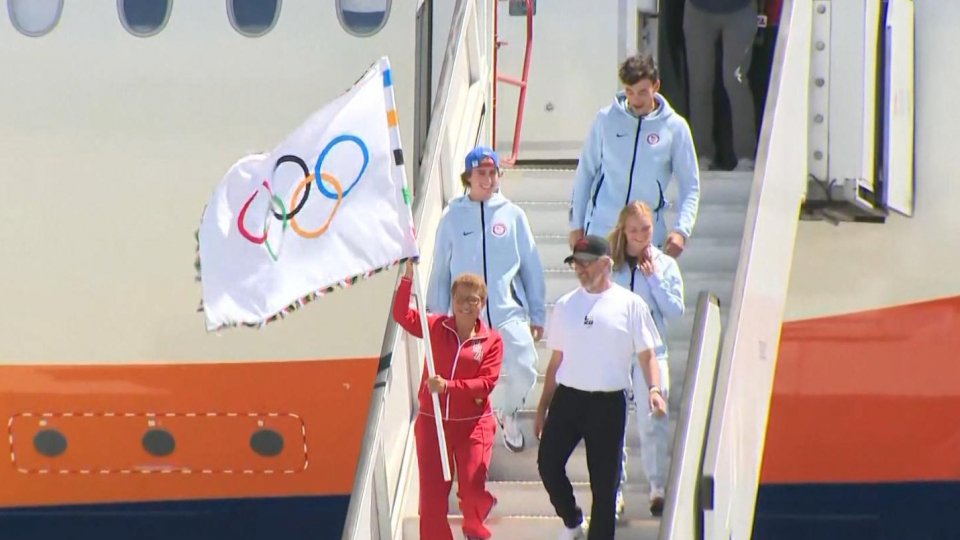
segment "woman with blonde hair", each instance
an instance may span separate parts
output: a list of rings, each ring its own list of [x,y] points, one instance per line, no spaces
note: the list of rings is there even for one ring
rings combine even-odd
[[[650,484],[650,510],[655,517],[662,514],[665,488],[669,466],[668,458],[669,426],[667,415],[657,415],[645,409],[648,393],[659,392],[666,399],[669,393],[669,371],[667,341],[667,323],[681,318],[684,312],[683,281],[676,260],[653,245],[654,215],[650,207],[644,202],[634,201],[622,209],[615,227],[609,236],[613,261],[613,281],[639,295],[648,305],[661,337],[662,345],[655,350],[659,366],[661,387],[648,385],[640,372],[635,369],[632,378],[642,452],[642,466]],[[617,501],[618,516],[622,511],[623,505],[622,492],[618,492]]]

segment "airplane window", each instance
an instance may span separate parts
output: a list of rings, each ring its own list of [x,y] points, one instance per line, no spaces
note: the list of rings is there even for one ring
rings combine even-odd
[[[12,23],[22,34],[32,37],[40,37],[50,32],[58,23],[63,7],[63,0],[7,0],[8,12]]]
[[[337,9],[338,17],[344,29],[352,34],[365,37],[374,35],[384,26],[389,16],[391,8],[391,0],[337,0]]]
[[[279,15],[281,0],[227,0],[228,13],[231,25],[240,33],[249,37],[256,37],[264,35],[271,30],[276,23]]]
[[[154,35],[161,31],[169,18],[172,7],[172,0],[118,0],[118,10],[122,24],[130,33],[140,37],[146,37]]]

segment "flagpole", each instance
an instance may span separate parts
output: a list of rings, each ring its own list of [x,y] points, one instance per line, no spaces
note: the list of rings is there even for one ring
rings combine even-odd
[[[377,62],[382,73],[388,130],[393,149],[394,169],[402,183],[402,194],[406,207],[410,208],[411,201],[410,192],[407,185],[406,171],[404,166],[402,148],[392,81],[392,74],[388,57],[383,57]],[[414,264],[414,273],[413,278],[425,349],[426,366],[429,378],[436,375],[427,315],[419,275],[418,265]],[[449,459],[438,394],[431,391],[432,407],[436,425],[443,476],[445,481],[450,481],[452,477],[450,469]],[[411,229],[411,235],[416,233]]]
[[[429,378],[436,375],[431,342],[430,338],[428,320],[422,293],[419,270],[419,265],[415,263],[413,279],[417,298],[418,309],[426,352],[426,364]],[[440,453],[444,481],[450,481],[452,477],[449,462],[449,458],[441,414],[438,394],[431,391],[431,395]]]

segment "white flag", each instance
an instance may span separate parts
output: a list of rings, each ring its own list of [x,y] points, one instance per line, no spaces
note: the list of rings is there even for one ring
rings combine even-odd
[[[351,89],[312,115],[270,153],[246,156],[233,165],[221,181],[203,213],[198,236],[202,304],[208,330],[235,325],[260,326],[338,286],[348,286],[359,279],[418,255],[406,188],[389,60],[382,58]]]

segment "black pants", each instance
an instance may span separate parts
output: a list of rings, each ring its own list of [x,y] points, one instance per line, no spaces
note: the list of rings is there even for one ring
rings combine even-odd
[[[583,522],[583,513],[576,503],[571,483],[566,473],[566,463],[582,438],[585,443],[592,498],[591,517],[588,538],[592,540],[610,540],[614,539],[616,495],[621,475],[621,459],[626,417],[626,404],[624,392],[587,392],[559,385],[552,399],[541,437],[538,455],[539,474],[557,514],[569,529]]]

